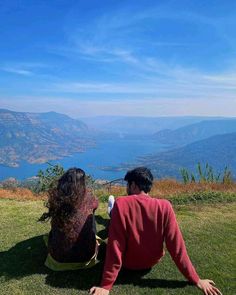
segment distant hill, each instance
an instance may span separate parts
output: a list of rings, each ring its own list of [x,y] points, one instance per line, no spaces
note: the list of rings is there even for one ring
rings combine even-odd
[[[18,166],[22,160],[32,163],[40,163],[70,155],[76,152],[82,152],[89,146],[93,145],[93,142],[90,137],[87,125],[81,121],[73,119],[65,115],[53,112],[43,113],[30,113],[16,112],[0,109],[0,164],[13,167]]]
[[[160,177],[176,177],[180,176],[179,170],[183,167],[187,168],[191,171],[195,171],[197,163],[200,162],[204,164],[209,163],[217,171],[223,171],[224,167],[227,165],[234,175],[234,178],[236,178],[236,132],[228,134],[214,136],[203,140],[192,143],[183,147],[149,156],[142,158],[138,164],[143,165],[150,167],[155,175],[155,176]]]
[[[236,118],[230,118],[232,119],[209,120],[204,121],[193,124],[179,128],[175,130],[162,130],[154,134],[154,138],[159,142],[164,144],[168,144],[177,146],[181,146],[213,136],[219,134],[224,134],[229,133],[236,132]]]
[[[208,120],[221,119],[218,117],[191,117],[193,116],[185,117],[143,117],[109,116],[99,116],[97,117],[83,118],[83,120],[89,127],[105,132],[111,133],[115,133],[121,136],[130,135],[150,135],[164,129],[169,129],[173,130],[184,126],[199,122],[204,120]]]

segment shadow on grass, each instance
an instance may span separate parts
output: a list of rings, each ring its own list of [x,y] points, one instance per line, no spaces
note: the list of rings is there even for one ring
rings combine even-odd
[[[109,226],[109,223],[110,219],[106,218],[101,217],[103,216],[97,215],[95,216],[96,222],[96,223],[104,226],[105,228]]]
[[[44,266],[44,262],[47,252],[43,239],[43,235],[37,236],[18,243],[7,251],[3,252],[0,252],[0,276],[5,276],[5,279],[18,278],[30,275],[35,273],[42,274],[46,274],[46,269]]]
[[[96,222],[96,223],[102,225],[104,228],[97,233],[97,234],[100,238],[104,240],[107,239],[108,235],[108,231],[110,219],[104,218],[102,216],[98,215],[95,216]]]
[[[43,239],[43,234],[18,243],[7,251],[3,252],[0,252],[0,277],[4,277],[5,280],[18,279],[35,274],[45,274],[45,283],[51,286],[59,288],[74,288],[80,290],[88,290],[92,286],[100,284],[101,276],[102,276],[103,264],[101,263],[90,269],[73,271],[59,272],[55,272],[51,271],[44,266],[44,262],[46,258],[47,252]],[[179,281],[147,278],[143,278],[144,273],[122,270],[117,280],[116,284],[122,285],[123,284],[129,284],[140,287],[159,288],[182,288],[188,285],[188,283],[184,281]]]
[[[5,280],[8,281],[12,279],[18,279],[35,274],[42,274],[46,275],[45,283],[52,286],[60,288],[76,288],[81,290],[85,290],[89,289],[93,285],[99,284],[101,277],[103,267],[102,263],[101,263],[90,269],[74,271],[60,272],[54,272],[45,267],[44,264],[47,254],[47,250],[44,243],[43,238],[43,234],[26,240],[18,243],[7,251],[3,252],[0,252],[0,277],[4,277]]]
[[[150,272],[150,270],[144,271],[136,271],[122,270],[120,273],[116,282],[116,284],[122,285],[124,284],[128,284],[145,288],[145,287],[152,288],[167,288],[172,289],[183,288],[191,284],[186,281],[172,280],[171,280],[156,278],[145,278],[144,276]]]

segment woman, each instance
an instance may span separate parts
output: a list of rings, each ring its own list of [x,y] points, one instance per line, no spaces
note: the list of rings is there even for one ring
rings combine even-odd
[[[71,168],[59,179],[57,187],[49,192],[49,199],[47,204],[48,212],[43,214],[39,221],[51,220],[51,230],[46,240],[48,248],[48,256],[45,265],[54,270],[68,270],[92,267],[97,261],[97,256],[99,244],[99,238],[96,237],[96,229],[94,213],[98,206],[98,200],[86,189],[85,178],[85,173],[82,169],[76,168]]]

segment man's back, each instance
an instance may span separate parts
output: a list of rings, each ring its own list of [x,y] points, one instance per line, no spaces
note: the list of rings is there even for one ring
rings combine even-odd
[[[106,258],[101,286],[106,289],[110,289],[114,282],[121,267],[122,266],[129,269],[137,270],[150,268],[156,264],[164,254],[163,245],[165,241],[168,250],[179,269],[189,281],[195,283],[200,280],[187,254],[186,248],[171,205],[169,201],[160,199],[152,198],[146,194],[140,194],[138,195],[133,195],[117,198],[113,209],[112,210]]]
[[[121,230],[124,231],[126,238],[126,245],[123,258],[123,266],[130,269],[144,269],[149,268],[156,264],[163,255],[164,229],[165,220],[167,218],[169,202],[165,200],[156,199],[146,195],[133,195],[131,196],[117,198],[116,202],[118,214],[114,210],[113,213],[112,218],[120,218],[121,224]]]

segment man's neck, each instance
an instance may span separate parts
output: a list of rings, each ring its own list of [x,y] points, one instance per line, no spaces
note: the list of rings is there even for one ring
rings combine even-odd
[[[142,195],[149,196],[149,194],[144,192],[145,191],[138,191],[134,192],[130,195]]]
[[[148,195],[149,194],[143,191],[142,191],[138,194],[144,195]]]

